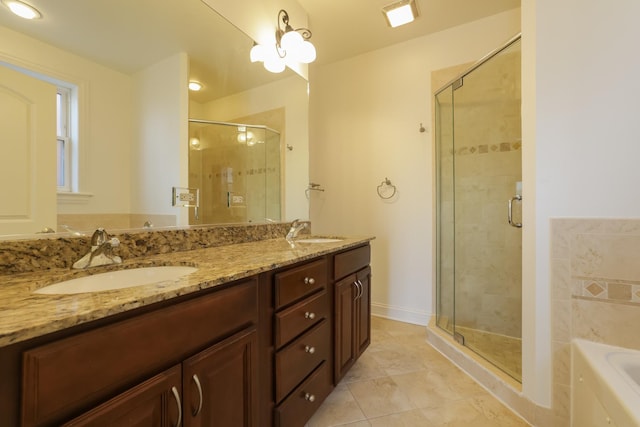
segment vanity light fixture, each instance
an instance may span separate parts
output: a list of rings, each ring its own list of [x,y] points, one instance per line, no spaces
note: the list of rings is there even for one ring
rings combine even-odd
[[[2,3],[13,13],[18,16],[22,18],[31,20],[34,19],[38,19],[42,18],[42,15],[37,9],[30,5],[18,0],[2,0]]]
[[[200,82],[194,81],[189,81],[188,86],[189,90],[194,91],[199,91],[202,89],[202,85]]]
[[[383,7],[382,11],[386,19],[389,26],[393,28],[412,22],[418,17],[418,9],[415,0],[401,0]]]
[[[275,35],[276,41],[274,46],[268,46],[255,43],[250,52],[250,58],[251,62],[263,62],[264,68],[271,72],[278,73],[284,71],[287,62],[305,63],[306,64],[313,62],[316,58],[316,50],[313,44],[309,40],[312,35],[311,31],[306,28],[298,28],[294,29],[289,23],[289,14],[283,9],[279,11],[277,19],[278,24]]]

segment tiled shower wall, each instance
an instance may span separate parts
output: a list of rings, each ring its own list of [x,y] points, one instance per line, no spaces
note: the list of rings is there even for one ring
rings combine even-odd
[[[570,402],[571,391],[570,366],[571,339],[580,338],[629,348],[640,349],[640,334],[636,333],[640,315],[640,219],[553,219],[551,223],[552,228],[551,243],[552,256],[551,263],[552,346],[553,352],[553,410],[555,418],[554,426],[569,426]]]
[[[452,118],[453,126],[440,126],[440,136],[443,141],[440,164],[443,177],[454,176],[454,181],[441,179],[442,244],[441,275],[453,272],[452,251],[445,250],[446,239],[451,235],[454,227],[449,218],[445,218],[446,212],[453,212],[451,193],[455,192],[455,325],[521,338],[521,230],[507,225],[507,201],[517,193],[517,182],[521,180],[520,57],[519,50],[512,48],[494,57],[465,76],[463,85],[452,93],[455,102]],[[440,303],[445,307],[451,305],[446,298],[453,298],[453,292],[449,295],[443,290]],[[522,216],[516,208],[515,217],[518,222]],[[446,96],[440,96],[441,102],[447,102]]]

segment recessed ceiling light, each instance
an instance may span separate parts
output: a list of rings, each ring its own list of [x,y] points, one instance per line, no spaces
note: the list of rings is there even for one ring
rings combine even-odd
[[[411,22],[418,16],[418,9],[415,0],[402,0],[383,7],[382,11],[387,21],[388,25],[394,28]]]
[[[31,6],[23,2],[16,0],[2,0],[2,2],[11,12],[20,17],[26,19],[39,19],[43,16],[38,10]]]
[[[202,88],[202,84],[196,81],[190,81],[188,85],[189,89],[193,91],[200,91]]]

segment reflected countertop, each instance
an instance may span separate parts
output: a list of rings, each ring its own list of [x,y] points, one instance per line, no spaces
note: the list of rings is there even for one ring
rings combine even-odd
[[[87,270],[54,269],[35,272],[0,276],[0,299],[3,303],[0,309],[0,347],[8,345],[137,308],[237,280],[320,256],[362,245],[370,241],[374,237],[341,237],[341,241],[309,244],[298,243],[292,246],[283,238],[228,245],[196,250],[169,253],[129,259],[116,266],[106,267],[97,267]],[[86,275],[117,269],[162,265],[184,265],[197,267],[198,271],[175,280],[117,290],[67,295],[39,295],[32,292],[50,284]]]

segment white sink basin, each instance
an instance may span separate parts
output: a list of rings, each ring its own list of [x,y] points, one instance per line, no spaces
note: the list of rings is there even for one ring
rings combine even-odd
[[[197,271],[197,268],[185,266],[158,266],[156,267],[145,267],[113,271],[91,275],[52,284],[34,291],[37,294],[73,294],[121,289],[155,283],[165,281],[174,280]]]
[[[303,239],[295,241],[298,243],[317,243],[315,244],[324,243],[330,243],[339,242],[343,240],[344,239],[332,238],[310,238],[306,239]]]

